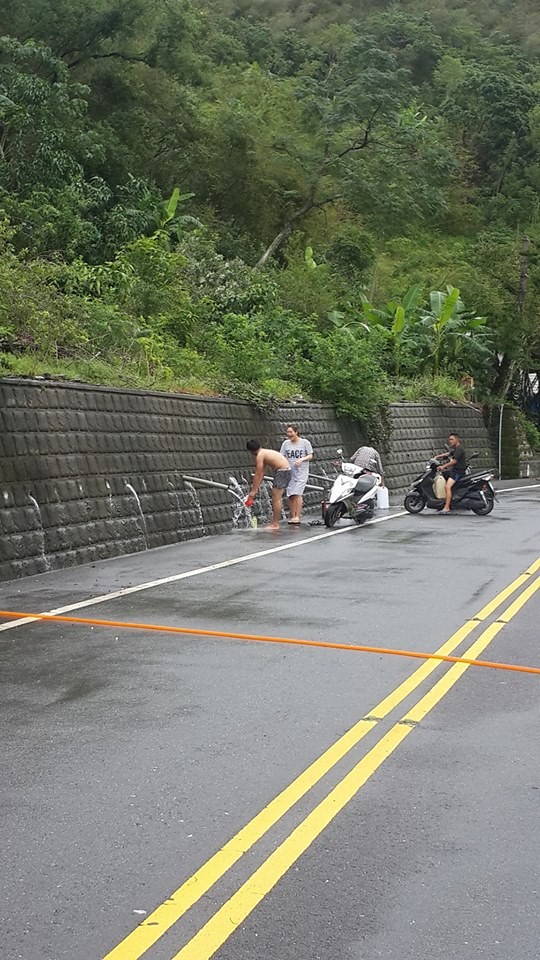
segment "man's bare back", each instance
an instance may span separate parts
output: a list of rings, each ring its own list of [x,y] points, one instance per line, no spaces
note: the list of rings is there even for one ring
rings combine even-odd
[[[260,463],[276,471],[280,469],[289,469],[290,465],[286,457],[272,449],[260,448],[256,457],[256,466],[258,467]]]

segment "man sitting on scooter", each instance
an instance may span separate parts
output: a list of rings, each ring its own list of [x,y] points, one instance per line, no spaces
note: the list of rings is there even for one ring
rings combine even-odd
[[[450,460],[436,469],[442,473],[446,481],[446,491],[445,506],[441,512],[448,515],[450,512],[453,489],[454,484],[465,475],[467,464],[466,454],[461,444],[459,436],[455,433],[450,433],[448,440],[450,448],[449,452],[441,453],[434,458],[439,459],[450,456]]]

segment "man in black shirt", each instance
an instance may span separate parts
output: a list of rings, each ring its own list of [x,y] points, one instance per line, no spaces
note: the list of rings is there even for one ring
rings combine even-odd
[[[450,446],[450,455],[451,459],[445,464],[438,467],[438,471],[441,471],[446,481],[446,495],[445,506],[441,513],[449,515],[452,497],[452,490],[454,485],[459,479],[465,475],[467,465],[466,454],[461,444],[459,436],[455,433],[449,435],[448,442]],[[449,455],[448,452],[437,455],[436,460]]]

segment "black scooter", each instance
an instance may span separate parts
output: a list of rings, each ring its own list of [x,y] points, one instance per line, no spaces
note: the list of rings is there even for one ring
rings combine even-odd
[[[473,475],[468,463],[479,455],[473,454],[467,459],[467,473],[454,484],[451,507],[452,511],[460,509],[470,510],[480,516],[487,516],[493,509],[495,497],[495,491],[491,483],[494,475],[487,471]],[[419,514],[425,507],[439,511],[444,508],[445,500],[435,496],[433,484],[437,471],[437,467],[441,465],[441,460],[431,459],[426,465],[425,471],[412,482],[411,488],[404,500],[404,507],[410,514]]]

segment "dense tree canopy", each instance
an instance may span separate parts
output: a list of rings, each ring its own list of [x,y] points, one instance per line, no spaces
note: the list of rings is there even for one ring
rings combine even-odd
[[[382,0],[267,0],[26,0],[3,0],[0,15],[0,370],[51,369],[121,382],[132,376],[183,389],[229,390],[258,399],[299,394],[331,398],[345,411],[362,417],[373,433],[386,398],[429,393],[462,396],[460,381],[474,379],[477,399],[516,391],[522,371],[540,367],[540,226],[540,10],[534,0],[403,0],[398,4]]]

